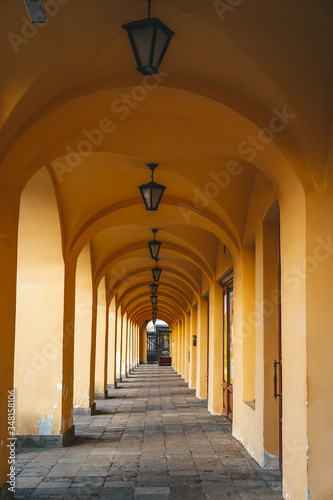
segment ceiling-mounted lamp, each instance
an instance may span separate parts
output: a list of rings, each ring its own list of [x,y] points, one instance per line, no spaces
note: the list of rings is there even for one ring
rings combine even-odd
[[[152,294],[155,295],[157,292],[159,285],[156,283],[152,283],[154,284],[150,284],[149,286]]]
[[[146,75],[158,74],[160,65],[165,54],[172,37],[175,33],[169,28],[158,18],[151,18],[151,0],[148,0],[148,18],[141,20],[130,22],[121,26],[127,31],[134,55],[138,66],[137,69],[141,74]]]
[[[152,229],[152,231],[154,234],[154,239],[148,242],[148,245],[151,256],[153,259],[157,259],[158,257],[158,256],[162,242],[156,240],[155,236],[158,230],[159,229]]]
[[[154,281],[159,281],[162,270],[162,269],[157,266],[158,259],[156,259],[156,267],[152,269],[152,274]]]
[[[162,185],[155,183],[153,177],[154,173],[154,169],[159,165],[152,163],[147,165],[151,169],[152,173],[150,182],[140,186],[139,187],[145,206],[146,210],[153,211],[157,210],[163,194],[166,187]]]
[[[47,19],[47,16],[42,0],[24,0],[28,13],[32,23],[45,23]]]
[[[155,295],[151,295],[153,296],[150,296],[151,302],[153,306],[156,306],[157,304],[157,298],[159,298]]]

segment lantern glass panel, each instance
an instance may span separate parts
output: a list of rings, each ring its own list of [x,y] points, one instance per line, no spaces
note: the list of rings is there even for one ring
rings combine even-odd
[[[156,305],[157,303],[157,297],[156,295],[152,295],[150,298],[152,303],[152,305]]]
[[[142,188],[142,194],[146,208],[147,209],[151,208],[151,191],[150,187],[144,187],[146,188]]]
[[[161,55],[163,55],[163,52],[165,47],[168,43],[168,35],[162,30],[161,30],[159,26],[157,29],[155,47],[154,55],[153,60],[153,65],[154,67],[158,67],[160,63]]]
[[[47,16],[42,0],[24,0],[28,12],[32,23],[45,23],[47,19]]]
[[[154,283],[150,285],[149,284],[150,288],[152,294],[156,294],[158,289],[159,285],[155,283]]]
[[[157,186],[153,187],[151,191],[152,193],[151,199],[152,199],[151,205],[157,209],[161,200],[164,190],[159,187],[155,187]]]
[[[132,34],[133,39],[140,62],[138,65],[144,67],[149,65],[150,61],[150,57],[153,38],[154,32],[154,26],[147,26],[137,29],[133,29]]]
[[[152,269],[152,273],[154,281],[159,281],[162,270],[162,269],[156,267]]]
[[[151,256],[153,259],[157,259],[160,248],[160,247],[162,243],[156,240],[153,240],[148,243],[148,244]]]

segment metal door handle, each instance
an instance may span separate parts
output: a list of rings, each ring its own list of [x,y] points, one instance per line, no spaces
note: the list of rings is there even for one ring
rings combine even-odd
[[[282,364],[281,361],[277,361],[275,359],[273,364],[274,366],[274,398],[281,397],[282,395],[282,393],[277,394],[277,370],[276,366]]]

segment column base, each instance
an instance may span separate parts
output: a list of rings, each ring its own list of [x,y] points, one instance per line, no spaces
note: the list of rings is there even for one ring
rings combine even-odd
[[[63,435],[62,433],[61,439],[61,443],[62,447],[66,447],[70,446],[73,442],[75,438],[75,427],[73,424]]]
[[[25,447],[32,448],[60,448],[62,445],[62,435],[17,435],[16,447],[20,449]]]
[[[63,434],[61,435],[17,435],[16,446],[18,448],[30,447],[31,448],[55,448],[66,447],[71,445],[75,437],[75,427],[74,425]]]
[[[95,399],[107,399],[108,397],[108,392],[107,390],[103,393],[95,393]]]
[[[0,500],[10,500],[14,499],[14,492],[10,491],[9,492],[9,487],[12,487],[7,483],[2,487],[0,489]]]
[[[121,383],[122,382],[122,378],[120,377],[119,376],[116,380],[116,383]]]
[[[93,405],[89,407],[82,407],[74,408],[73,411],[74,416],[88,416],[96,414],[94,413],[96,409],[96,403],[93,403]]]
[[[117,389],[117,382],[113,384],[108,384],[108,389]]]

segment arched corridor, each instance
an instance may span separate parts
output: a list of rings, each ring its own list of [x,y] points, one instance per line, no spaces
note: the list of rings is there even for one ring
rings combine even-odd
[[[151,372],[151,391],[163,386],[162,365],[186,393],[184,382],[221,439],[227,426],[229,443],[241,454],[243,448],[255,462],[256,480],[262,471],[280,469],[285,500],[328,500],[333,498],[333,3],[326,0],[4,0],[0,2],[0,500],[13,499],[25,447],[57,447],[40,455],[55,466],[58,458],[90,447],[85,441],[80,447],[81,423],[92,427],[116,421],[143,378]],[[109,422],[101,407],[114,408],[127,385],[131,387],[122,407]],[[120,430],[129,448],[137,444],[126,434],[137,410],[134,407],[127,425],[109,434],[116,440]],[[103,445],[104,436],[92,438],[97,448]]]
[[[281,500],[281,475],[279,471],[261,469],[251,457],[231,435],[231,424],[223,417],[213,417],[207,410],[207,402],[200,401],[173,369],[154,365],[141,365],[120,385],[118,390],[109,390],[110,399],[97,401],[97,414],[93,416],[80,416],[75,419],[76,439],[71,447],[51,449],[24,449],[18,456],[18,463],[23,467],[18,476],[18,487],[16,498],[41,498],[70,500],[95,498],[120,500],[141,499],[199,500],[231,498],[241,500],[264,498]]]

